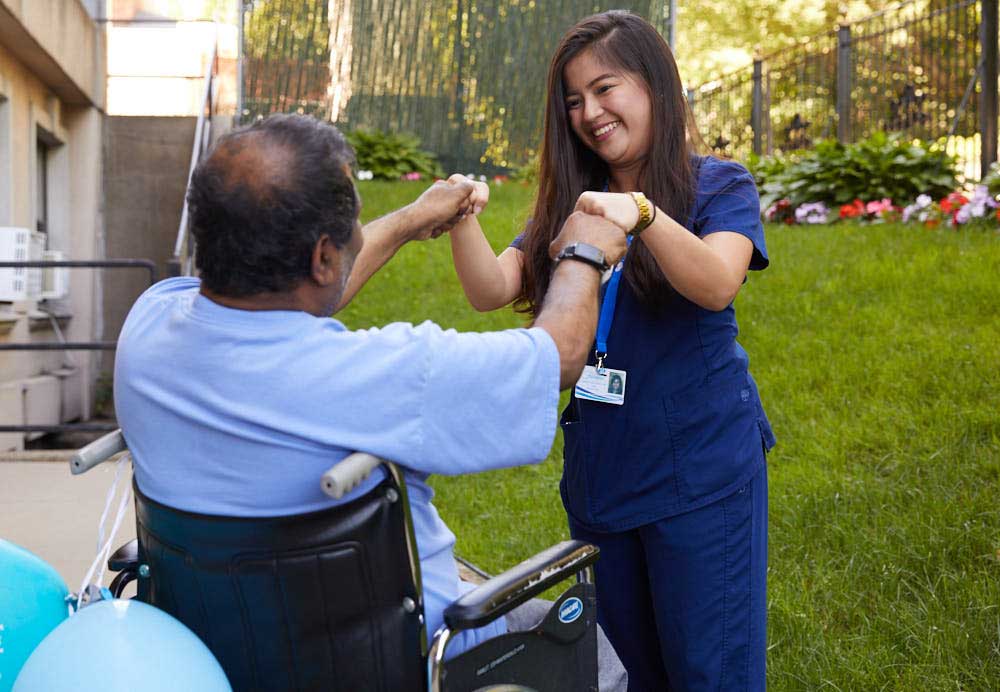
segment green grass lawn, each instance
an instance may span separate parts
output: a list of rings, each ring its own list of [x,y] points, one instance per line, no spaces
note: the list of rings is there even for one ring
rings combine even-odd
[[[1000,234],[984,231],[958,232],[893,226],[768,227],[771,268],[750,278],[737,300],[741,337],[779,442],[770,457],[769,686],[776,690],[1000,690],[1000,253]],[[435,481],[441,514],[458,535],[458,552],[490,571],[499,571],[567,535],[558,489],[562,441],[558,435],[548,460],[537,466]],[[448,240],[406,246],[340,316],[351,328],[427,319],[461,330],[499,329],[523,323],[511,310],[482,315],[468,307],[452,269]],[[522,226],[531,205],[531,191],[516,184],[496,189],[483,219],[495,248],[503,248]],[[414,199],[424,186],[410,183],[368,183],[360,185],[367,220]]]

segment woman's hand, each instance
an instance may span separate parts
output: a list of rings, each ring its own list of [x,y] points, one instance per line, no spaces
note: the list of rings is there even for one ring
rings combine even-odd
[[[616,193],[587,191],[581,194],[575,206],[575,210],[592,215],[601,216],[621,228],[623,232],[628,233],[638,224],[639,218],[638,206],[633,198],[627,193]]]
[[[466,212],[467,214],[478,215],[487,205],[489,201],[489,186],[483,182],[477,181],[460,174],[454,174],[448,178],[448,183],[453,184],[471,184],[473,189],[467,201],[469,206]]]

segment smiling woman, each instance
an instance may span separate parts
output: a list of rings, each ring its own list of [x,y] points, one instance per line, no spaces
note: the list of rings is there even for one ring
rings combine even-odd
[[[609,164],[622,171],[629,170],[637,173],[646,157],[651,141],[652,107],[649,95],[644,86],[627,72],[608,72],[606,64],[595,55],[595,51],[586,51],[568,63],[565,69],[566,105],[573,131],[587,146]],[[634,185],[625,185],[623,189],[634,189]]]
[[[603,553],[597,571],[599,619],[629,672],[630,689],[764,689],[767,489],[765,454],[775,441],[748,368],[748,355],[734,339],[738,331],[732,304],[749,270],[764,269],[768,263],[754,178],[740,165],[701,155],[672,52],[653,27],[629,12],[610,11],[583,19],[562,38],[550,65],[537,201],[526,230],[496,257],[473,214],[450,232],[456,269],[470,303],[479,310],[492,310],[513,301],[525,312],[538,316],[556,263],[567,260],[600,262],[585,247],[562,247],[558,235],[575,213],[603,216],[631,236],[630,250],[607,281],[592,355],[562,416],[564,468],[560,489],[572,536],[597,544]],[[488,203],[487,189],[476,206]]]

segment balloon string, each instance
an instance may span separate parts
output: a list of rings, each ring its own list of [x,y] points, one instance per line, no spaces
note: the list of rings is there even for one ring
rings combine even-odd
[[[131,455],[127,452],[117,462],[115,476],[108,493],[98,529],[98,553],[87,572],[80,587],[77,599],[76,610],[78,611],[82,606],[86,588],[96,574],[95,582],[99,587],[103,581],[108,559],[110,555],[114,541],[125,515],[132,495],[131,486],[127,484],[125,490],[120,499],[110,533],[105,541],[104,527],[126,463],[131,464]]]

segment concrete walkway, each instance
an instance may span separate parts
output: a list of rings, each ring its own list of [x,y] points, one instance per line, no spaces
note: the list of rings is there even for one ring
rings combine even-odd
[[[80,476],[72,476],[67,462],[73,451],[41,451],[0,454],[0,537],[31,551],[50,564],[61,574],[70,590],[76,593],[97,552],[98,526],[108,490],[114,478],[115,463],[105,463]],[[135,538],[134,509],[131,502],[115,542],[116,546]],[[132,484],[130,469],[120,482],[119,491],[124,483]],[[106,530],[110,531],[112,516],[106,523]],[[115,513],[118,495],[110,512]],[[104,579],[104,584],[110,583],[110,575]]]

